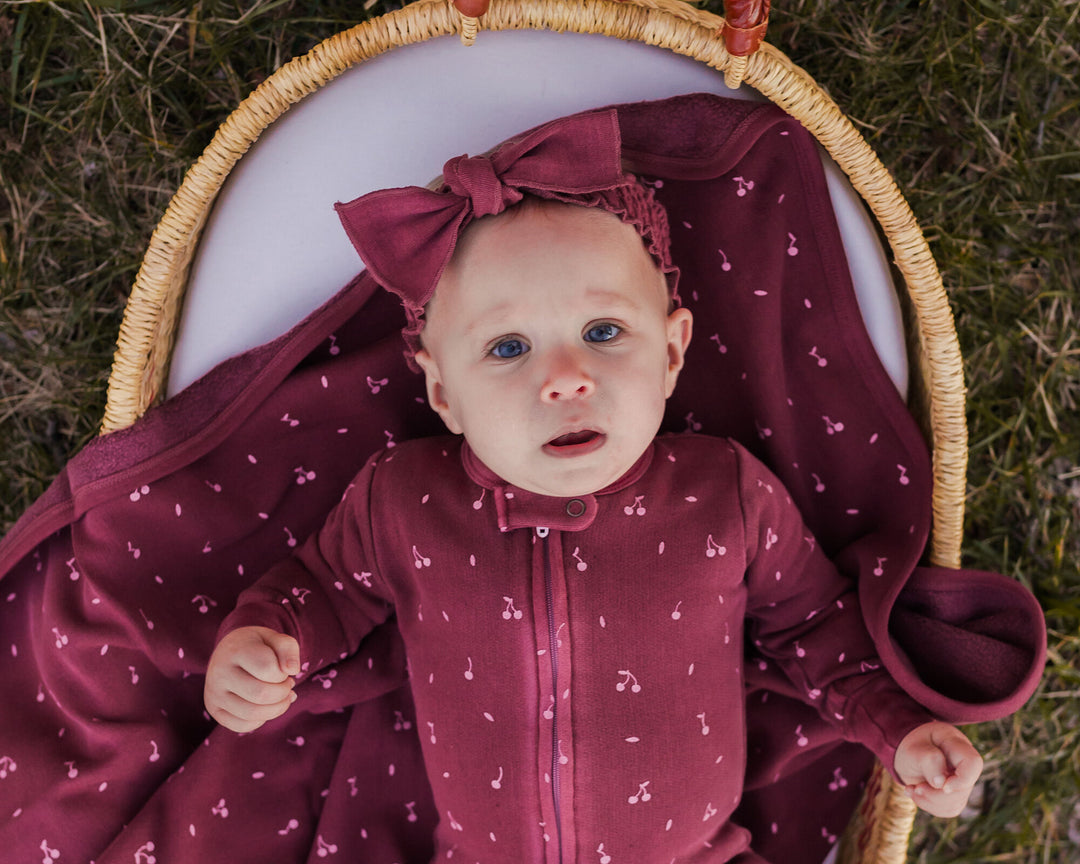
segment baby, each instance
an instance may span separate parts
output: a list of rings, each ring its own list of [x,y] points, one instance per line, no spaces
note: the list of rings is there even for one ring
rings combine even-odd
[[[924,810],[941,816],[960,813],[981,770],[981,759],[960,730],[932,719],[880,670],[851,585],[818,549],[778,479],[732,441],[695,435],[656,436],[691,339],[692,315],[679,304],[664,212],[641,181],[622,172],[614,118],[601,113],[552,123],[483,157],[448,162],[442,190],[383,190],[339,209],[372,275],[406,303],[408,352],[425,376],[428,400],[455,436],[416,440],[374,455],[321,529],[292,560],[277,567],[241,596],[209,663],[205,691],[206,709],[223,726],[246,733],[290,709],[296,680],[355,652],[366,633],[394,614],[405,642],[425,762],[440,817],[434,844],[440,861],[455,851],[468,861],[631,861],[757,861],[748,833],[729,820],[741,797],[746,746],[742,668],[745,641],[782,668],[810,705],[881,758]]]

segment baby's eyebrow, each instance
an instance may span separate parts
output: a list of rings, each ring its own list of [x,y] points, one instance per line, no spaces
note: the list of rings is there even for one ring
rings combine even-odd
[[[621,291],[602,288],[587,288],[584,293],[588,300],[596,306],[597,317],[602,317],[608,313],[635,312],[641,309],[643,304]],[[520,306],[512,300],[498,303],[483,311],[480,315],[469,322],[464,329],[464,336],[470,336],[479,330],[497,330],[503,320],[512,320],[514,314]]]
[[[641,308],[641,303],[629,297],[624,293],[620,291],[598,288],[593,289],[587,289],[586,294],[587,298],[601,306],[610,306],[619,307],[630,310],[636,310]]]
[[[496,328],[500,321],[509,318],[516,308],[516,304],[504,301],[486,310],[467,324],[463,332],[467,337],[480,329],[489,329]]]

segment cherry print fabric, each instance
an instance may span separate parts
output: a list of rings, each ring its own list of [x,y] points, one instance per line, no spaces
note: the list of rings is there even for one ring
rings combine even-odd
[[[594,495],[565,499],[533,495],[499,481],[455,438],[424,438],[384,451],[365,466],[325,524],[300,551],[244,592],[222,631],[245,625],[270,627],[300,640],[302,669],[315,674],[356,651],[365,637],[393,611],[406,646],[420,739],[440,818],[435,857],[506,861],[582,861],[596,849],[623,861],[727,861],[748,847],[749,833],[728,821],[740,800],[745,752],[743,645],[746,637],[761,656],[754,662],[776,667],[823,719],[891,765],[896,745],[909,730],[932,719],[882,671],[850,581],[839,574],[818,547],[780,481],[742,448],[723,439],[682,435],[661,437],[625,478]],[[787,730],[797,748],[816,745],[798,723]]]
[[[401,353],[401,305],[362,276],[282,339],[227,362],[126,430],[91,442],[0,544],[0,683],[0,842],[11,860],[123,862],[296,861],[426,862],[432,854],[437,811],[421,765],[420,728],[406,681],[406,661],[397,626],[388,620],[350,658],[301,684],[304,707],[246,737],[215,729],[202,710],[202,676],[217,630],[242,591],[319,527],[373,451],[441,431]],[[939,717],[971,723],[1008,715],[1031,695],[1041,674],[1046,642],[1041,610],[1024,588],[997,574],[932,568],[920,563],[929,523],[930,459],[916,427],[877,360],[861,324],[813,141],[799,125],[773,106],[694,96],[616,108],[627,165],[654,186],[669,215],[683,301],[696,315],[695,338],[665,421],[666,430],[733,437],[781,479],[823,550],[858,589],[865,622],[884,667],[907,692]],[[844,743],[774,667],[746,659],[747,789],[734,819],[752,832],[755,852],[767,860],[817,864],[849,818],[869,763],[863,748]],[[587,854],[618,864],[606,847]],[[813,746],[800,747],[792,731],[798,727]]]

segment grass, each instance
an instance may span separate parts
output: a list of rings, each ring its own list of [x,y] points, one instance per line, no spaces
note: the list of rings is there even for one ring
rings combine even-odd
[[[783,0],[774,11],[769,38],[815,76],[853,119],[900,184],[927,234],[951,295],[966,363],[971,439],[966,564],[1007,573],[1031,587],[1046,610],[1051,631],[1048,670],[1038,695],[1016,716],[972,730],[988,759],[981,804],[970,817],[948,822],[920,819],[911,846],[912,861],[1059,864],[1080,860],[1080,538],[1080,261],[1080,4],[1075,0],[934,0],[867,3]],[[101,0],[67,4],[0,0],[0,530],[7,529],[69,457],[97,432],[120,313],[149,234],[182,177],[228,112],[278,65],[363,16],[386,12],[394,3],[355,2]],[[720,13],[719,1],[697,4]]]

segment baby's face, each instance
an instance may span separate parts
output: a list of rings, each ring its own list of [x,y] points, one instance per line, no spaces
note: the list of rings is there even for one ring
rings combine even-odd
[[[691,334],[691,315],[683,308],[669,314],[666,284],[635,229],[608,212],[569,205],[547,203],[476,222],[465,234],[427,309],[423,349],[416,357],[426,374],[429,401],[452,432],[463,434],[477,456],[505,481],[529,491],[560,497],[589,494],[616,481],[638,460],[660,427],[666,400],[673,390]]]

